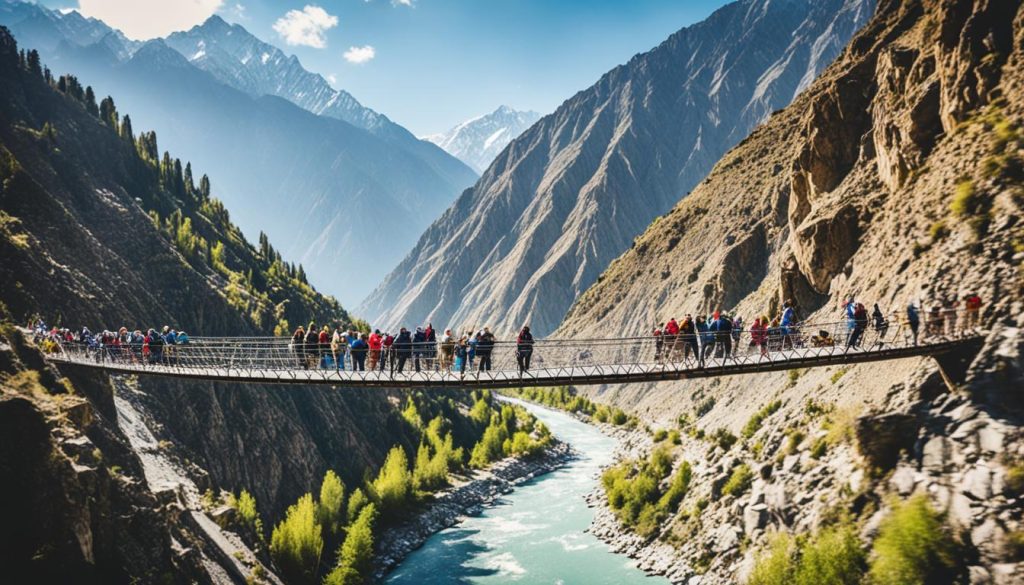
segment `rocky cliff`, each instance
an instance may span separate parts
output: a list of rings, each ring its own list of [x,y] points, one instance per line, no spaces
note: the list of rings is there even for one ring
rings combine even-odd
[[[773,111],[786,105],[829,63],[872,12],[874,2],[861,0],[787,1],[742,0],[723,7],[705,21],[679,31],[650,52],[638,55],[573,97],[510,144],[488,168],[474,187],[466,192],[426,231],[410,254],[359,307],[361,315],[387,326],[431,321],[440,326],[490,326],[506,336],[528,322],[541,336],[552,332],[577,297],[653,218],[669,209],[704,177],[716,160]]]
[[[126,432],[114,399],[129,396],[148,413],[153,442],[184,460],[191,480],[202,488],[252,491],[268,524],[332,468],[351,484],[361,482],[366,468],[377,468],[393,443],[413,447],[416,441],[384,392],[342,393],[327,389],[221,386],[211,384],[106,378],[69,368],[65,386],[33,350],[17,351],[20,337],[7,324],[0,347],[0,417],[4,417],[1,461],[5,483],[3,537],[5,562],[27,571],[25,582],[66,582],[69,574],[90,582],[156,581],[161,579],[223,582],[219,563],[233,564],[230,557],[204,561],[211,548],[180,533],[195,534],[174,498],[155,499]],[[76,80],[46,80],[42,69],[21,61],[13,37],[0,27],[0,316],[23,324],[35,313],[69,328],[173,326],[193,334],[267,334],[284,321],[348,324],[348,314],[331,298],[314,291],[266,242],[258,249],[245,240],[221,204],[194,185],[184,186],[180,161],[155,156],[155,136],[129,138],[122,120],[102,121],[87,109]]]
[[[706,508],[669,518],[660,529],[674,548],[654,564],[672,569],[681,582],[698,571],[708,571],[706,582],[730,582],[748,574],[752,560],[772,529],[806,534],[829,523],[829,510],[844,508],[859,516],[862,540],[870,544],[889,506],[888,494],[926,493],[947,518],[965,548],[963,578],[979,583],[1020,583],[1019,552],[1011,543],[1020,530],[1020,484],[1007,479],[1020,473],[1022,358],[1024,207],[1022,118],[1024,99],[1024,12],[1019,1],[881,2],[872,21],[808,90],[723,157],[691,195],[654,222],[575,304],[555,335],[642,335],[669,318],[724,308],[750,321],[757,315],[778,315],[783,299],[795,299],[801,318],[823,321],[841,320],[841,301],[849,296],[881,306],[895,324],[909,302],[931,308],[975,291],[985,300],[981,321],[990,335],[958,390],[950,394],[929,359],[692,382],[599,389],[591,392],[660,424],[685,427],[696,437],[720,428],[744,439],[736,443],[685,438],[679,454],[697,465],[694,490],[712,503]],[[723,497],[721,487],[741,463],[756,471],[751,492]],[[782,407],[762,420],[753,415],[777,399]],[[641,557],[656,548],[640,539],[629,545]]]

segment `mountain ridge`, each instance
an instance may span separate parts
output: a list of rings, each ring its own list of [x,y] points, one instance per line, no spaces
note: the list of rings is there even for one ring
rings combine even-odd
[[[502,105],[492,112],[471,118],[457,125],[446,132],[423,137],[422,139],[436,144],[451,154],[457,157],[479,173],[484,171],[507,144],[541,118],[541,114],[533,111],[518,111],[506,105]]]

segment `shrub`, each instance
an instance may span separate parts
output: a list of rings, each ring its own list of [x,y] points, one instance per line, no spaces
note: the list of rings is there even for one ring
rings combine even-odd
[[[657,429],[653,434],[653,441],[656,443],[663,441],[667,438],[668,434],[665,429]]]
[[[705,399],[698,403],[695,407],[695,417],[700,418],[704,416],[714,408],[716,402],[713,396]]]
[[[243,525],[253,532],[261,542],[265,537],[263,531],[263,525],[257,509],[255,498],[246,490],[242,490],[239,496],[235,501],[235,506]]]
[[[1005,488],[1008,493],[1017,496],[1024,494],[1024,464],[1018,463],[1009,467],[1007,471],[1005,482]]]
[[[830,379],[833,385],[837,383],[847,372],[846,368],[842,368],[833,373]]]
[[[763,420],[778,410],[781,406],[781,401],[777,400],[768,404],[754,414],[744,427],[741,434],[745,439],[751,438],[760,428]]]
[[[361,488],[356,488],[351,494],[348,504],[347,515],[346,514],[349,526],[356,521],[361,512],[370,502],[369,498]]]
[[[785,453],[788,454],[794,454],[806,437],[804,432],[796,428],[789,428],[786,433],[788,438]]]
[[[728,495],[739,496],[746,492],[749,488],[753,479],[753,473],[747,464],[741,464],[733,469],[732,473],[722,488],[722,495]]]
[[[674,475],[668,488],[658,501],[658,508],[667,512],[675,512],[679,504],[685,496],[689,488],[692,477],[692,469],[690,465],[687,461],[683,461]]]
[[[793,579],[793,560],[796,550],[794,539],[786,533],[778,533],[770,539],[767,549],[756,557],[755,564],[746,585],[792,585]]]
[[[821,437],[814,442],[811,448],[810,453],[811,457],[815,459],[819,459],[823,457],[828,451],[828,443],[825,437]]]
[[[788,387],[794,387],[801,376],[802,372],[797,369],[793,369],[788,371]]]
[[[777,535],[771,540],[767,550],[757,557],[748,585],[856,585],[862,582],[865,554],[861,548],[853,526],[848,521],[838,525],[826,528],[808,539],[795,539],[785,534]]]
[[[372,486],[372,491],[386,514],[396,514],[402,510],[410,500],[413,488],[413,481],[405,451],[399,446],[395,446],[390,450],[380,471]]]
[[[944,527],[941,516],[931,508],[925,495],[917,495],[902,503],[895,503],[892,511],[883,521],[874,544],[874,557],[871,562],[869,574],[873,585],[923,585],[927,583],[950,582],[949,576],[956,568],[954,557],[954,543]]]
[[[737,442],[737,438],[725,428],[718,428],[711,436],[712,442],[725,451],[727,451]]]
[[[368,504],[360,513],[357,519],[350,528],[344,541],[338,553],[338,564],[324,580],[324,585],[355,585],[369,582],[373,566],[373,526],[377,514],[374,504]]]
[[[676,445],[681,445],[681,436],[679,430],[671,430],[668,434],[668,439],[671,444]]]

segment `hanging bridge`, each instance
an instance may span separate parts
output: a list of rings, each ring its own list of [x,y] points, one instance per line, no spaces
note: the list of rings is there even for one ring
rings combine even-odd
[[[867,327],[856,344],[848,344],[848,323],[805,323],[795,327],[670,336],[597,339],[544,339],[533,342],[528,369],[520,367],[525,354],[515,342],[497,341],[490,352],[490,368],[481,370],[482,351],[464,365],[445,351],[452,346],[443,343],[409,344],[364,353],[365,370],[352,370],[360,354],[333,353],[329,344],[292,344],[290,338],[254,337],[237,338],[223,337],[193,338],[186,344],[170,345],[155,354],[140,346],[115,346],[59,341],[49,344],[48,360],[55,363],[98,369],[115,374],[131,374],[254,384],[292,384],[363,388],[501,388],[531,386],[596,385],[695,379],[931,356],[937,361],[946,383],[952,385],[961,379],[982,344],[984,335],[975,326],[977,316],[952,314],[944,318],[922,321],[918,340],[904,323],[882,328]]]

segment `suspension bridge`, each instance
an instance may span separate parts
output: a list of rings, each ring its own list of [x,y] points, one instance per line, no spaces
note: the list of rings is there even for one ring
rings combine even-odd
[[[923,357],[934,357],[948,386],[960,382],[984,340],[982,332],[970,326],[971,318],[955,317],[922,322],[919,339],[906,325],[865,329],[858,344],[848,344],[848,323],[807,323],[785,329],[655,337],[651,336],[603,339],[544,339],[533,342],[528,369],[521,368],[522,351],[515,342],[497,341],[490,352],[490,368],[481,370],[482,351],[462,366],[447,355],[445,343],[409,344],[364,355],[365,370],[355,370],[352,352],[333,354],[329,345],[293,345],[288,338],[195,337],[187,344],[165,346],[157,356],[133,346],[111,346],[59,341],[51,346],[46,358],[55,364],[98,369],[111,373],[255,384],[289,384],[363,388],[501,388],[530,386],[597,385],[696,379]]]

